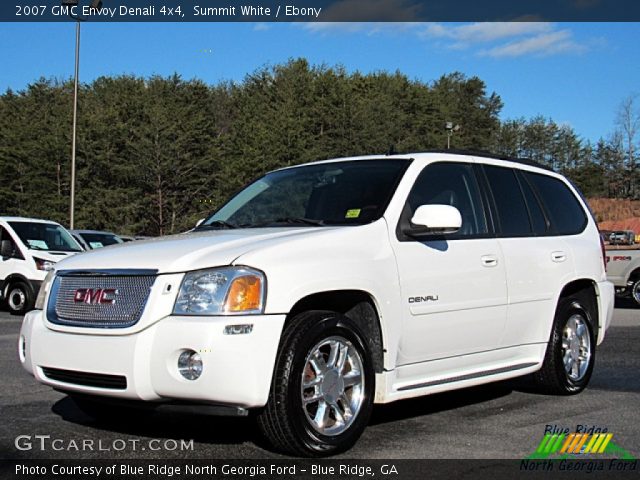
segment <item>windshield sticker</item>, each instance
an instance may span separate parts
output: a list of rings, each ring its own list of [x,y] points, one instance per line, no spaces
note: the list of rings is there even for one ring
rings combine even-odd
[[[100,248],[104,246],[101,242],[89,242],[89,246],[93,249]]]
[[[361,210],[362,209],[351,209],[346,212],[345,218],[350,219],[354,218],[358,218],[360,214]]]
[[[28,239],[27,241],[29,245],[29,247],[44,249],[48,249],[48,246],[46,242],[42,240],[40,240]]]

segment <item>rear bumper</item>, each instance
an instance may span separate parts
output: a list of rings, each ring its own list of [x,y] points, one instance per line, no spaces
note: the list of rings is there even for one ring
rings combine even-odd
[[[598,296],[598,307],[599,317],[597,343],[600,344],[604,339],[606,332],[610,325],[612,319],[615,301],[615,286],[609,281],[597,282]]]
[[[246,408],[263,406],[267,400],[281,332],[285,319],[285,315],[262,315],[223,317],[167,317],[139,332],[127,335],[78,334],[51,330],[45,324],[43,311],[32,311],[25,316],[20,335],[20,358],[24,368],[40,382],[65,391],[123,399],[153,401],[184,401],[236,406]],[[96,374],[97,380],[106,376],[126,377],[126,385],[108,388],[82,384],[71,376],[68,380],[54,379],[46,375],[43,368],[77,372],[79,376]],[[200,353],[203,363],[203,373],[196,381],[184,379],[177,370],[178,356],[187,349]],[[224,326],[232,324],[254,324],[250,334],[224,335]]]

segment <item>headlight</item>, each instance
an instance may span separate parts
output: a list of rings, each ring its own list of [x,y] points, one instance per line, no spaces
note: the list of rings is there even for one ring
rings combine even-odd
[[[186,273],[182,282],[174,308],[173,314],[184,315],[216,315],[255,314],[263,312],[266,281],[264,273],[245,267],[225,267]]]
[[[56,262],[35,257],[34,258],[35,262],[38,270],[49,271],[53,270],[55,263]]]
[[[43,310],[46,297],[50,289],[50,287],[55,277],[55,271],[50,270],[42,284],[41,284],[39,292],[37,296],[34,308],[38,310]]]

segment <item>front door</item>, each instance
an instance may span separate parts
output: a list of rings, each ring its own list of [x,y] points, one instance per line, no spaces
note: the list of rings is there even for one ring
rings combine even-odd
[[[418,206],[428,204],[444,204],[456,207],[462,215],[462,228],[454,234],[416,239],[404,236],[400,227],[392,240],[399,270],[403,307],[403,329],[398,361],[398,366],[486,351],[496,348],[505,327],[507,296],[505,262],[497,240],[490,235],[485,206],[472,164],[459,162],[437,162],[429,165],[420,173],[408,197],[400,224],[406,223]]]

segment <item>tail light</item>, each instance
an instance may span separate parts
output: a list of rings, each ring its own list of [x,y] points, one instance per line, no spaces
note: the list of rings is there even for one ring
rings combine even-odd
[[[605,272],[606,272],[607,268],[608,258],[606,255],[605,245],[603,239],[602,234],[599,234],[600,244],[601,248],[602,256]]]

